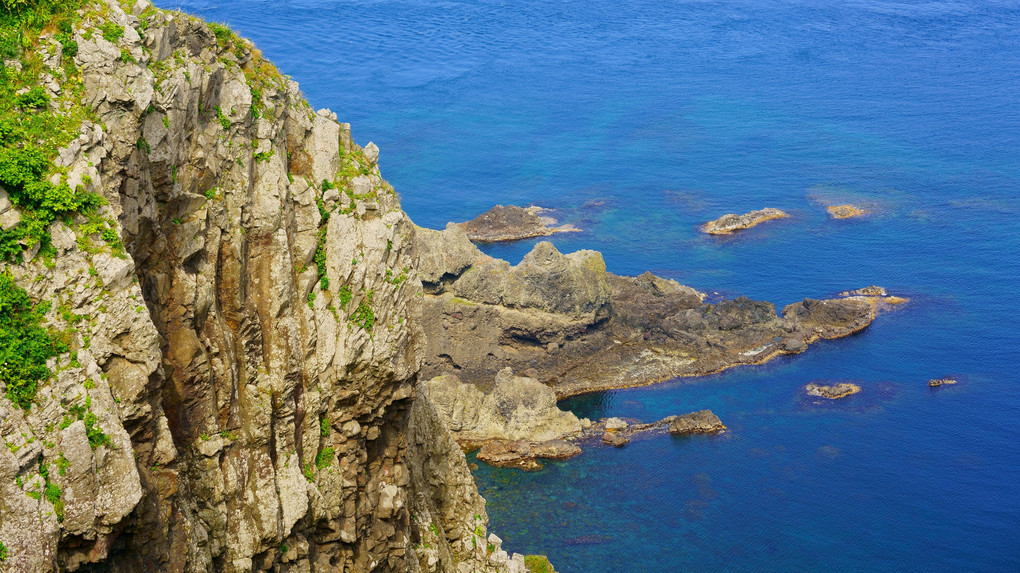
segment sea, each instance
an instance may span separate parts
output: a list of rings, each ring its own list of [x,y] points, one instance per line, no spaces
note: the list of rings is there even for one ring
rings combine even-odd
[[[909,300],[858,335],[815,345],[802,354],[709,376],[567,399],[560,405],[588,418],[615,416],[645,421],[708,408],[729,427],[719,436],[639,439],[621,449],[598,446],[532,473],[480,465],[474,475],[487,502],[492,529],[512,552],[546,554],[562,573],[684,571],[1020,571],[1020,3],[1015,0],[432,0],[157,0],[157,4],[231,25],[299,83],[310,102],[352,124],[355,141],[379,145],[382,170],[416,224],[433,228],[472,218],[497,204],[538,205],[584,231],[550,238],[560,251],[599,250],[611,272],[630,276],[649,270],[718,297],[746,296],[783,305],[875,284]],[[792,216],[725,238],[703,235],[697,227],[706,220],[765,207],[782,208]],[[816,381],[858,383],[863,392],[839,401],[817,403],[804,397],[803,385]],[[517,263],[536,241],[485,247],[488,253]],[[845,202],[866,208],[865,217],[834,221],[824,207]],[[927,380],[948,376],[960,383],[931,390]]]

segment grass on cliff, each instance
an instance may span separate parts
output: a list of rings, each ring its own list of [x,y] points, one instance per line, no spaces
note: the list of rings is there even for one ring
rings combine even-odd
[[[82,103],[83,86],[80,75],[70,56],[78,52],[73,37],[73,26],[80,20],[76,10],[85,3],[81,0],[0,0],[0,57],[4,61],[0,68],[0,184],[21,212],[21,221],[11,229],[0,229],[0,259],[10,263],[21,263],[24,249],[40,244],[45,251],[49,249],[48,225],[59,218],[69,222],[77,213],[93,213],[106,202],[102,197],[79,186],[73,189],[68,185],[66,170],[58,168],[54,162],[58,151],[78,136],[81,124],[89,112]],[[60,72],[61,96],[59,101],[52,101],[42,85],[44,71],[43,56],[50,47],[39,35],[50,34],[60,44],[65,55]]]
[[[546,556],[540,555],[527,555],[524,558],[526,568],[529,573],[555,573],[551,563]]]
[[[35,397],[39,382],[48,378],[52,374],[45,364],[48,359],[66,350],[63,344],[51,337],[48,331],[41,326],[43,316],[49,307],[48,303],[34,304],[25,290],[16,285],[8,270],[0,274],[0,380],[6,384],[5,393],[7,398],[24,409],[29,409]]]

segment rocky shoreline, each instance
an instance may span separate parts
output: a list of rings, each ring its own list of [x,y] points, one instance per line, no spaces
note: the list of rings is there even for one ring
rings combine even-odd
[[[740,365],[761,364],[778,356],[803,352],[815,341],[849,336],[866,328],[879,313],[905,301],[876,287],[842,293],[826,300],[807,298],[776,311],[773,304],[741,297],[707,304],[704,293],[648,272],[636,277],[624,277],[607,272],[601,254],[593,250],[562,254],[547,242],[538,243],[517,266],[481,253],[460,228],[448,227],[444,232],[419,228],[414,240],[424,292],[423,322],[428,333],[422,375],[426,379],[453,372],[462,381],[488,389],[499,371],[507,367],[531,377],[554,390],[558,399],[595,391],[640,386],[678,377],[712,374]]]

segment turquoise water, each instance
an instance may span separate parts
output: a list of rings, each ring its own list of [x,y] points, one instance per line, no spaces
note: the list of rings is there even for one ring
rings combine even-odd
[[[862,570],[903,571],[1020,571],[1020,336],[1016,327],[1020,270],[1020,6],[1016,2],[852,1],[699,1],[371,2],[191,0],[172,5],[233,25],[297,80],[314,106],[331,108],[353,125],[355,139],[380,145],[383,170],[416,223],[432,227],[473,217],[496,203],[541,204],[585,231],[552,239],[563,252],[589,247],[603,252],[610,270],[625,275],[649,270],[710,292],[764,299],[781,305],[875,283],[913,300],[856,337],[820,344],[802,355],[704,378],[572,399],[565,406],[591,417],[614,415],[648,420],[709,407],[730,427],[722,436],[638,441],[620,450],[599,448],[531,474],[482,466],[476,473],[495,530],[513,551],[548,554],[559,570],[571,572]],[[706,219],[767,206],[782,208],[794,216],[724,240],[702,236],[695,227]],[[857,381],[863,393],[823,407],[803,401],[798,389],[814,379]],[[863,220],[829,221],[824,204],[862,202],[874,212]],[[534,245],[526,242],[487,250],[515,262]],[[930,391],[928,377],[960,375],[961,385]]]

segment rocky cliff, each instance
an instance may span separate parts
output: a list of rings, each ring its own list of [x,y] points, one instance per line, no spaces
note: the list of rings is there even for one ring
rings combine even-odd
[[[47,364],[52,375],[28,389],[7,378],[0,404],[0,429],[7,447],[0,449],[0,568],[11,571],[522,571],[523,558],[510,558],[486,531],[486,512],[460,452],[415,384],[423,355],[422,290],[412,257],[413,227],[377,166],[378,148],[353,144],[349,128],[328,111],[312,111],[295,84],[264,60],[251,44],[222,27],[150,7],[149,3],[87,2],[53,26],[40,20],[21,36],[20,57],[5,57],[3,79],[31,77],[39,87],[18,87],[19,114],[73,121],[72,132],[37,175],[78,201],[47,213],[44,202],[30,202],[33,182],[15,182],[0,194],[6,276],[13,280],[10,292],[28,291],[27,317],[38,315],[48,332],[61,338]],[[28,3],[41,19],[51,4]],[[1,10],[18,10],[18,2],[5,2]]]

